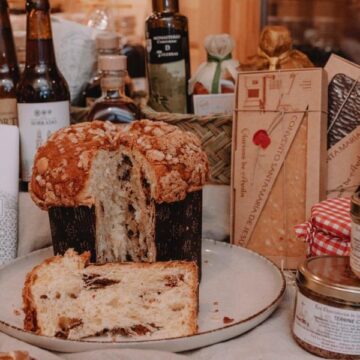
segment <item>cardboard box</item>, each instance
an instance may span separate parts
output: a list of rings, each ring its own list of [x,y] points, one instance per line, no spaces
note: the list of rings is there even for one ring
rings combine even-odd
[[[360,66],[359,66],[336,55],[332,55],[325,68],[328,75],[328,88],[329,100],[328,123],[328,154],[327,158],[328,166],[328,173],[327,194],[328,198],[350,196],[360,186]]]
[[[257,72],[239,73],[237,82],[236,106],[233,131],[231,235],[232,243],[254,250],[272,259],[280,266],[287,268],[295,268],[305,258],[306,245],[297,239],[294,232],[294,226],[303,222],[309,217],[312,205],[324,199],[326,187],[326,168],[327,82],[325,72],[321,69],[303,69],[269,72]]]

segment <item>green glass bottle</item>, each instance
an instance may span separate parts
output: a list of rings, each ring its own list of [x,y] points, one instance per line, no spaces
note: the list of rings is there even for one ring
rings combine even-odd
[[[179,13],[179,4],[178,0],[152,0],[153,12],[146,21],[146,40],[147,50],[146,54],[147,70],[147,74],[150,94],[149,105],[157,111],[184,113],[192,112],[191,98],[188,94],[188,81],[190,77],[190,58],[189,45],[188,22],[187,18]]]

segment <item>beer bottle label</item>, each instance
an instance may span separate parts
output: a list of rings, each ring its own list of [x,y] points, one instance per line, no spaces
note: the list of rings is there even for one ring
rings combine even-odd
[[[148,73],[150,92],[150,106],[159,111],[183,113],[187,113],[187,92],[186,69],[185,56],[184,52],[187,47],[187,32],[174,29],[158,28],[148,30],[147,37],[148,67]]]
[[[20,137],[21,161],[21,179],[24,181],[30,181],[31,178],[33,162],[36,151],[48,138],[52,133],[63,127],[69,126],[70,122],[70,105],[69,101],[58,101],[60,102],[37,103],[18,103],[18,114]]]
[[[17,125],[17,102],[15,98],[9,98],[7,99],[0,99],[0,124],[11,125]]]

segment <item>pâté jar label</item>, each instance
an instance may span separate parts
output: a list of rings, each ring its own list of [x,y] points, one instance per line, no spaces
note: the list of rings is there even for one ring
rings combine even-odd
[[[328,351],[352,355],[360,355],[360,311],[343,309],[327,305],[311,300],[299,292],[297,298],[293,330],[295,336],[309,344]]]

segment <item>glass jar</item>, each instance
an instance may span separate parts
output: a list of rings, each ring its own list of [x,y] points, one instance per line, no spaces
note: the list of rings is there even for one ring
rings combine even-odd
[[[301,347],[314,354],[329,359],[360,359],[360,281],[351,270],[348,257],[336,256],[322,256],[308,259],[299,267],[296,279],[298,289],[296,298],[292,330],[294,338]]]

